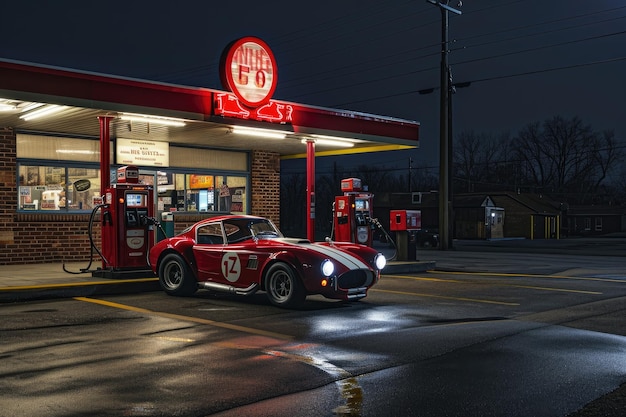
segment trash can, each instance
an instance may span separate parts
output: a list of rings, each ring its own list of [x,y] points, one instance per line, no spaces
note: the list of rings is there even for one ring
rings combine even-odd
[[[159,227],[158,234],[158,239],[159,241],[166,238],[166,237],[170,237],[174,236],[174,226],[173,213],[169,212],[163,212],[161,215],[161,224],[163,229],[162,231]],[[163,230],[165,231],[165,237],[163,234]]]
[[[417,260],[417,231],[396,231],[396,246],[397,252],[396,259],[399,261],[413,261]]]

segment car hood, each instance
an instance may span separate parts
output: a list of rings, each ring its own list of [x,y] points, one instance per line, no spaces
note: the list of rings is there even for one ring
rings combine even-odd
[[[360,259],[349,252],[340,248],[326,245],[315,244],[305,239],[293,238],[274,238],[276,239],[269,239],[284,246],[290,246],[298,248],[305,251],[314,252],[320,256],[330,259],[339,263],[349,269],[370,269],[372,268]]]

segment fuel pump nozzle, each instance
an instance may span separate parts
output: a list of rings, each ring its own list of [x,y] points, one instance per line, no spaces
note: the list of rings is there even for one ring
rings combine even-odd
[[[90,245],[90,252],[89,263],[85,268],[81,268],[79,272],[71,271],[66,268],[65,261],[62,266],[62,267],[65,272],[72,274],[79,274],[91,272],[90,268],[93,262],[93,258],[94,250],[100,256],[102,260],[106,263],[107,261],[100,250],[96,245],[93,239],[93,224],[95,219],[96,213],[100,210],[102,210],[102,221],[104,225],[107,220],[111,225],[112,223],[111,215],[109,211],[104,211],[104,209],[108,209],[109,205],[107,204],[100,204],[95,206],[92,210],[89,220],[88,225],[88,234]]]
[[[157,226],[161,232],[165,235],[165,231],[162,226],[160,221],[156,218],[154,217],[142,216],[141,220],[142,224],[148,227],[148,230],[154,230],[154,226]]]
[[[161,224],[157,218],[148,216],[142,215],[139,219],[141,225],[146,227],[148,230],[153,231],[155,226],[157,226],[159,230],[163,233],[163,236],[166,236],[166,233]],[[146,264],[150,266],[149,254],[150,250],[146,250]]]
[[[109,226],[113,225],[111,212],[108,210],[109,206],[108,204],[103,204],[102,207],[102,225],[104,226],[109,225]]]
[[[397,247],[395,242],[384,228],[377,218],[368,218],[369,221],[372,226],[378,228],[386,237],[392,244],[395,250],[394,255],[388,260],[395,260],[397,256]]]

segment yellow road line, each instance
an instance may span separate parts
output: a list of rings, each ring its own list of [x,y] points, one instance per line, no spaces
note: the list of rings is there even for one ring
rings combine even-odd
[[[575,293],[586,294],[597,295],[601,295],[604,293],[593,291],[577,290],[557,288],[548,287],[528,286],[519,285],[505,284],[497,284],[500,286],[514,287],[519,288],[532,289],[544,291],[566,292]]]
[[[409,292],[389,290],[384,290],[377,288],[373,288],[368,291],[381,292],[395,294],[414,296],[421,297],[433,298],[460,301],[467,301],[477,303],[495,304],[500,305],[515,306],[519,306],[519,303],[514,303],[498,301],[460,297],[444,296],[428,294],[420,293]]]
[[[429,273],[437,274],[458,275],[480,275],[485,276],[508,277],[524,277],[535,278],[558,279],[563,279],[587,281],[613,282],[620,283],[624,283],[624,280],[606,278],[584,277],[579,277],[555,275],[530,274],[514,273],[499,273],[477,272],[467,272],[457,271],[451,272],[430,270]]]
[[[399,275],[384,275],[383,277],[388,279],[389,278],[407,279],[411,280],[424,281],[440,282],[461,283],[465,283],[466,281],[448,279],[433,278],[423,277],[411,276]]]
[[[246,333],[265,336],[283,340],[289,340],[293,339],[293,336],[267,331],[231,324],[211,320],[188,316],[156,311],[133,306],[96,299],[84,297],[74,297],[75,300],[92,303],[114,308],[173,319],[208,325]]]
[[[602,295],[602,292],[581,290],[566,289],[560,288],[549,287],[529,286],[513,284],[509,284],[495,283],[485,282],[487,283],[479,283],[481,284],[498,286],[503,287],[512,287],[530,289],[540,290],[544,291],[567,292],[585,294],[598,295]],[[396,275],[390,276],[389,277],[401,279],[407,279],[419,281],[427,281],[447,283],[456,283],[469,284],[473,283],[476,284],[476,282],[472,282],[450,279],[444,279],[420,277]],[[483,274],[476,274],[479,275],[485,275]]]
[[[22,286],[17,286],[1,287],[0,291],[32,290],[33,289],[47,289],[64,288],[84,286],[101,285],[108,285],[124,283],[132,283],[145,282],[158,281],[158,278],[139,278],[137,279],[128,279],[124,280],[120,279],[105,281],[91,281],[68,283],[49,284],[45,284]]]

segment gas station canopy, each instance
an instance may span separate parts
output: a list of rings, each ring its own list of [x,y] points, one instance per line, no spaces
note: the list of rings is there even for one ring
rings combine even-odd
[[[311,106],[275,100],[258,109],[251,109],[241,105],[230,92],[154,82],[8,60],[0,60],[0,126],[8,126],[24,132],[90,137],[98,138],[101,132],[98,117],[110,116],[110,134],[112,138],[140,139],[227,149],[249,150],[262,148],[288,158],[306,157],[306,142],[313,140],[316,144],[316,156],[334,155],[418,148],[419,122],[350,111]],[[239,135],[240,128],[253,128]]]

